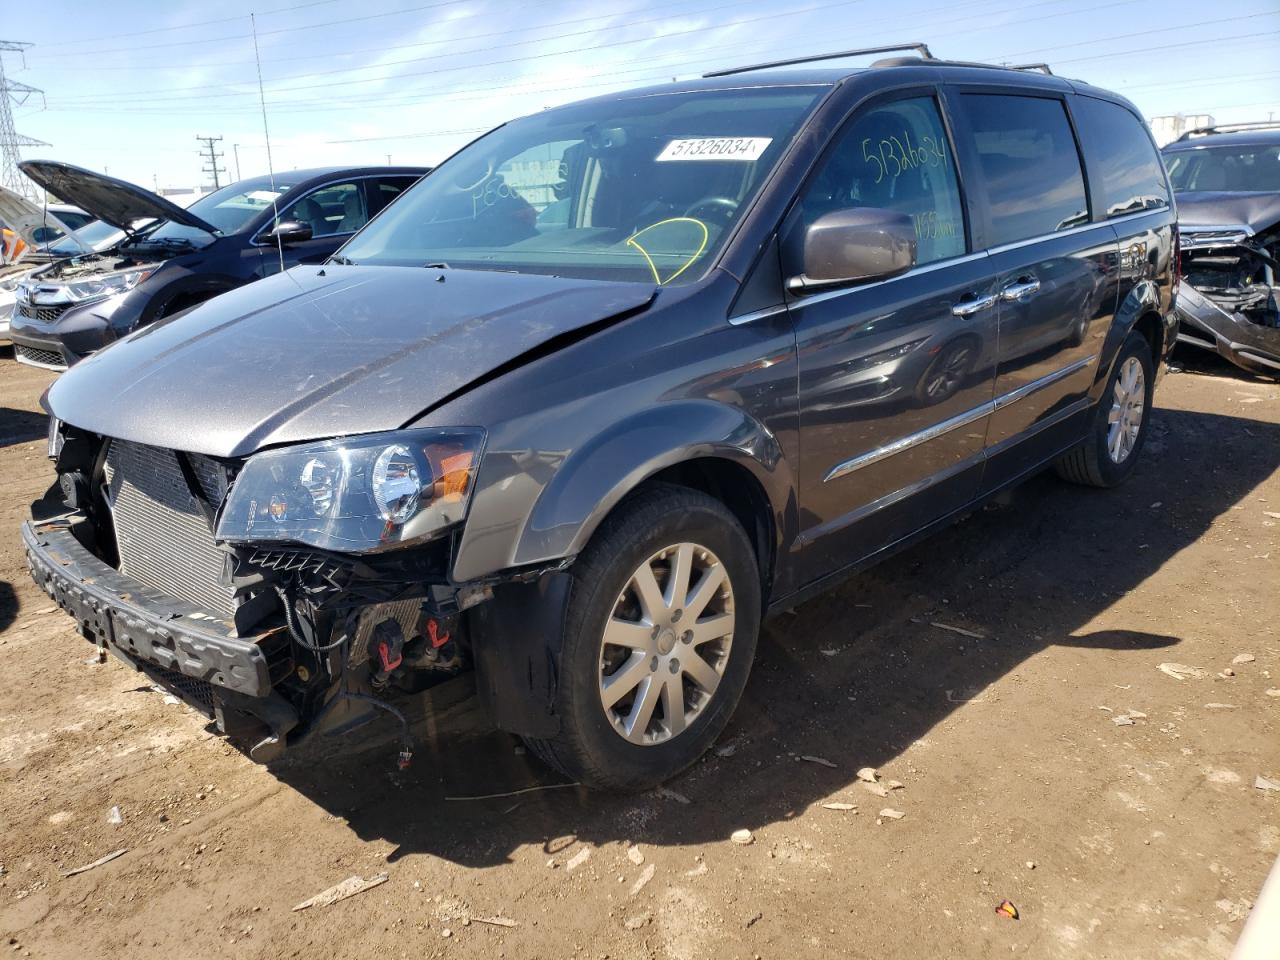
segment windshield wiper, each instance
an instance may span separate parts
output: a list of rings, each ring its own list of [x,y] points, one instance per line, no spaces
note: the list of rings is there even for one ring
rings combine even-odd
[[[436,269],[443,269],[445,270],[452,269],[448,263],[441,261],[431,262],[423,264],[423,268]]]
[[[356,262],[343,255],[335,254],[329,258],[328,262],[341,265],[357,265]]]

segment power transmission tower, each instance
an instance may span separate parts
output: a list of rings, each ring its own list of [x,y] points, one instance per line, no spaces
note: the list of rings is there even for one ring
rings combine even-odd
[[[196,136],[197,141],[202,141],[205,145],[200,151],[201,155],[208,158],[208,166],[202,167],[203,172],[212,174],[214,190],[220,189],[219,173],[226,174],[226,169],[218,167],[218,160],[223,157],[224,153],[215,152],[215,143],[221,142],[222,136],[208,137]]]
[[[0,185],[32,199],[39,199],[35,184],[22,174],[17,165],[21,159],[19,148],[25,146],[49,146],[45,142],[19,134],[15,129],[11,106],[24,104],[33,94],[40,94],[43,101],[43,91],[7,78],[4,68],[3,52],[24,52],[32,44],[23,42],[0,41]]]

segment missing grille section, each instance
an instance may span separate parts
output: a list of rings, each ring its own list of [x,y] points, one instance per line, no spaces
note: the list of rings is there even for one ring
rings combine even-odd
[[[215,613],[232,616],[235,606],[227,572],[228,555],[217,548],[204,516],[192,496],[174,451],[118,440],[111,440],[105,467],[109,501],[116,537],[121,572],[161,591]],[[226,493],[225,471],[215,460],[199,456],[188,456],[207,499],[218,504]]]

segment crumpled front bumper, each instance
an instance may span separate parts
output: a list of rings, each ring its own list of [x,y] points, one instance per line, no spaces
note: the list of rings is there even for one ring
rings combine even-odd
[[[156,667],[252,698],[268,698],[272,685],[268,661],[263,645],[273,631],[241,638],[213,615],[123,575],[90,553],[66,527],[24,522],[22,532],[29,569],[35,582],[64,610],[76,620],[85,636],[135,667]]]
[[[1179,286],[1175,308],[1180,324],[1178,340],[1214,351],[1243,369],[1273,376],[1280,375],[1280,330],[1252,322],[1227,311],[1184,281]]]

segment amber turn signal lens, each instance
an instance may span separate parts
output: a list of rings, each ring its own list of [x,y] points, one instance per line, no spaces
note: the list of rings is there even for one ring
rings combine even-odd
[[[470,486],[474,453],[451,446],[432,445],[426,450],[436,478],[435,485],[436,499],[448,502],[460,502],[465,499]]]

